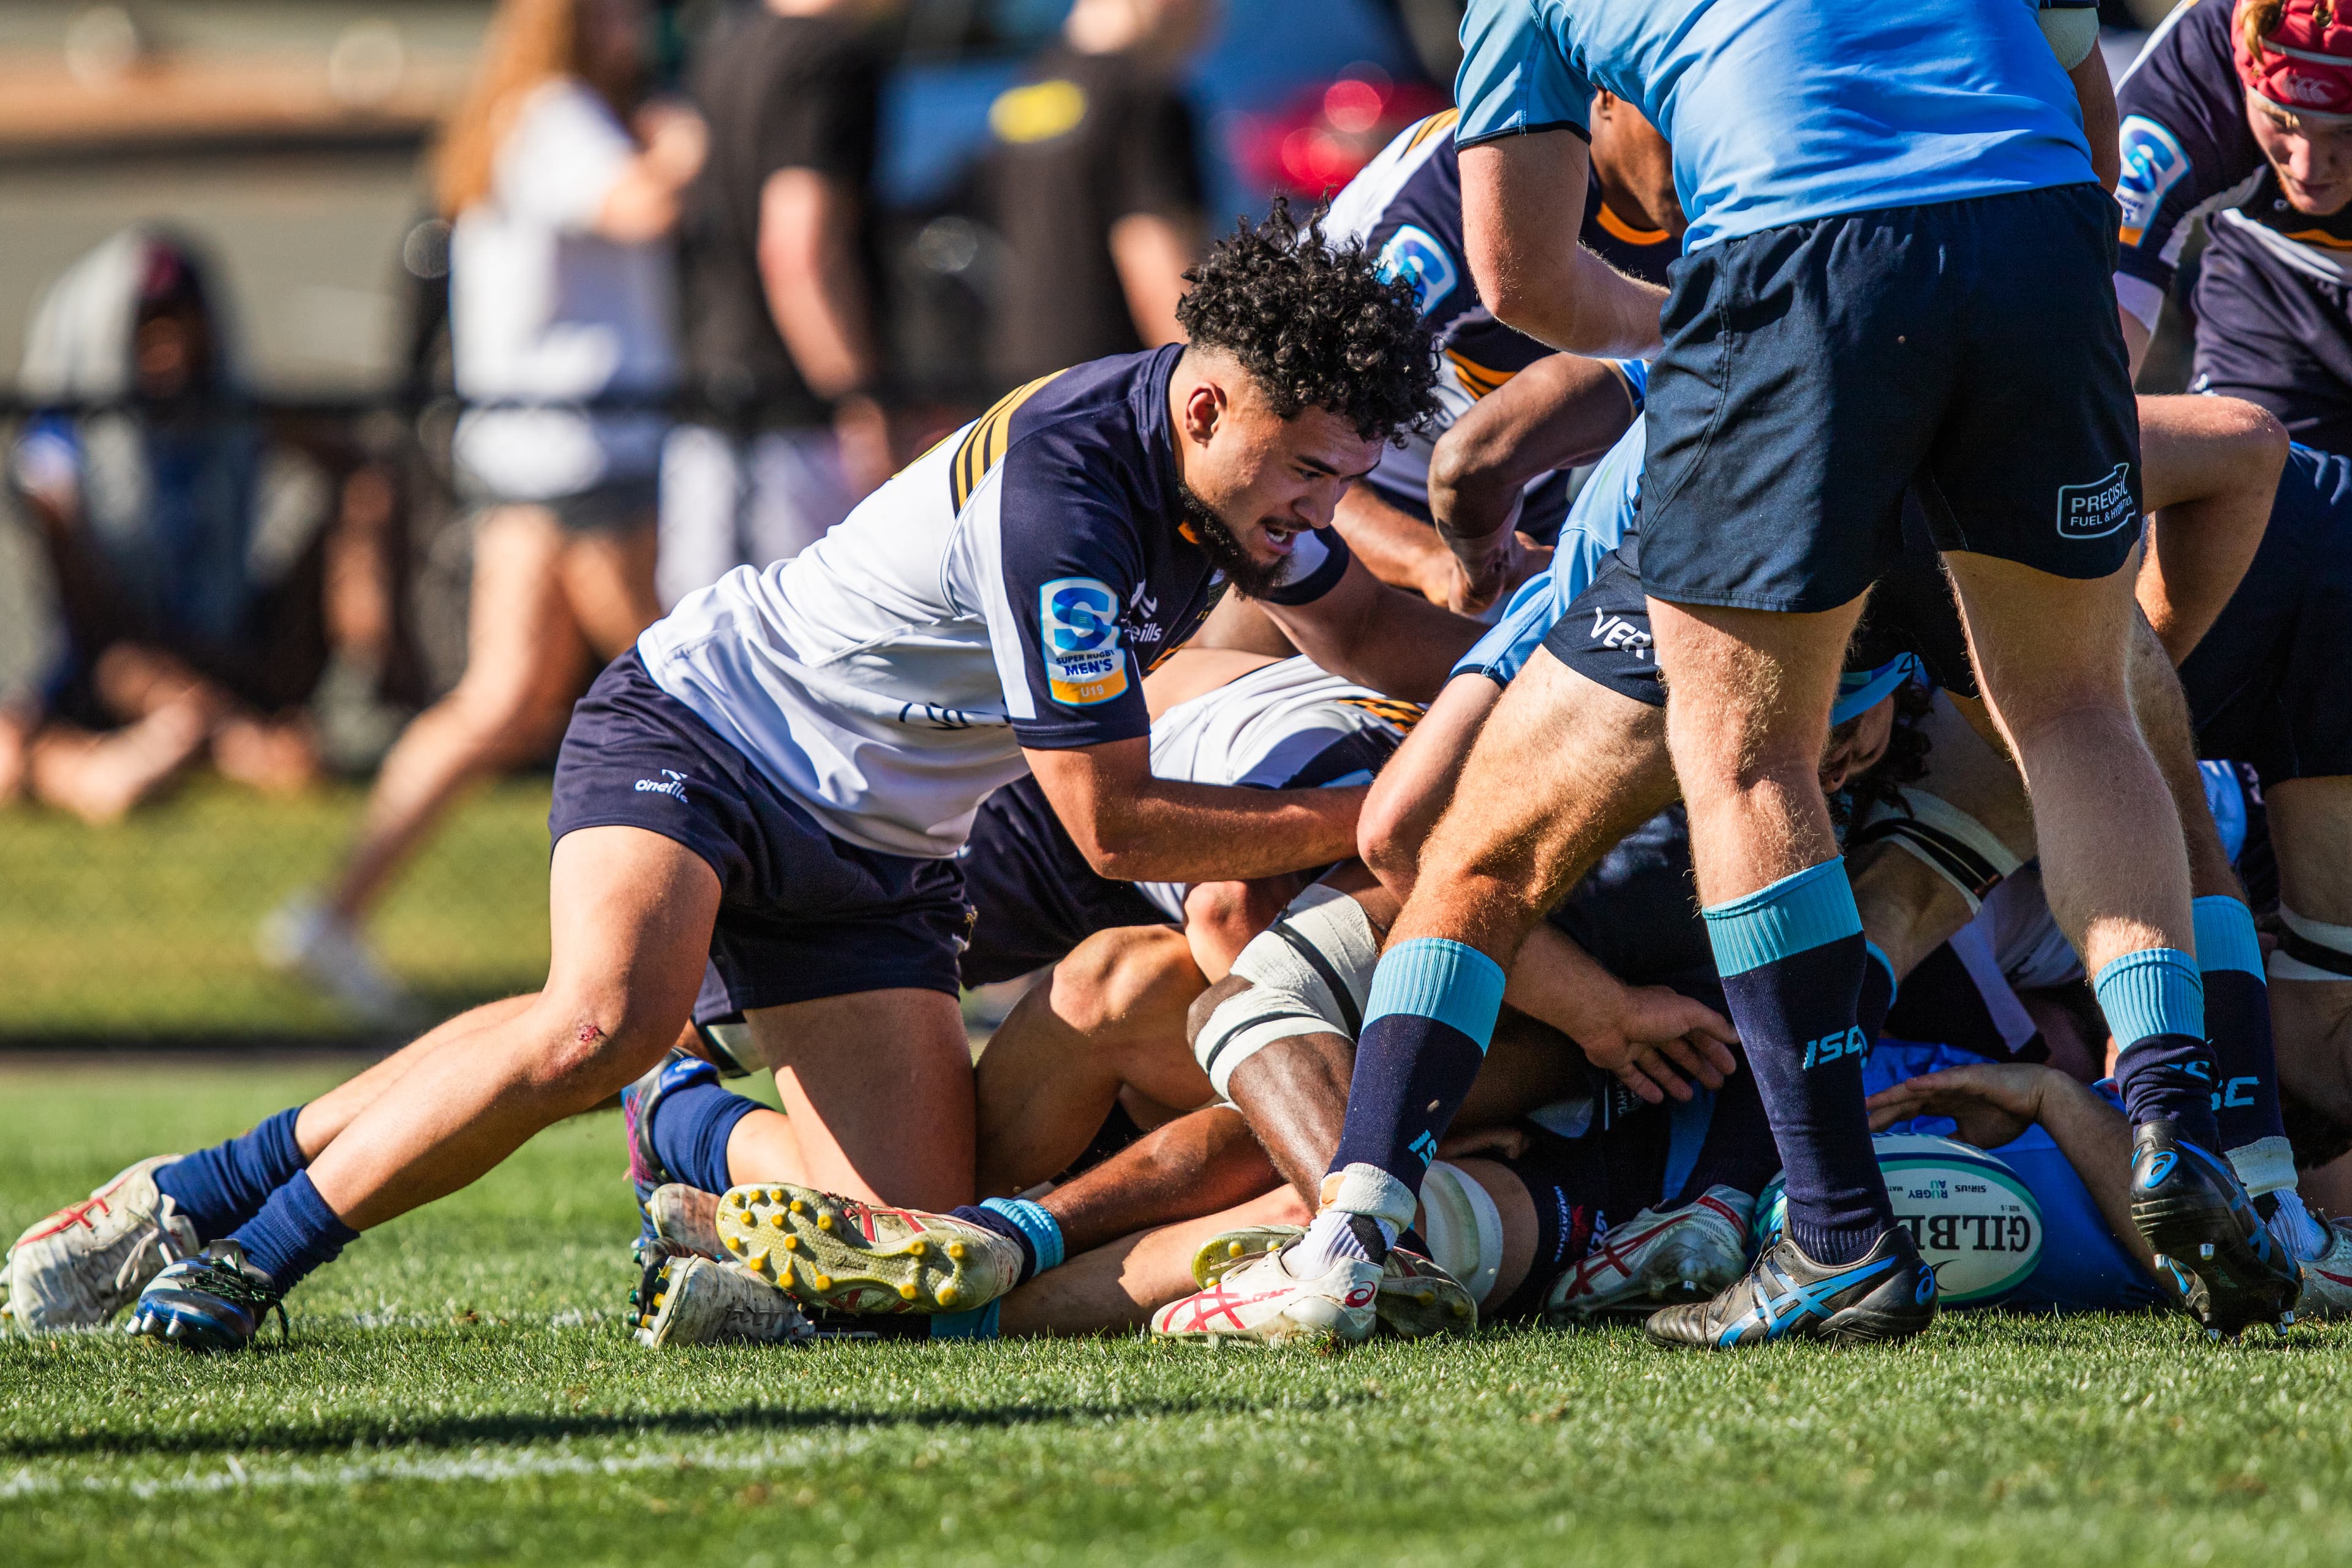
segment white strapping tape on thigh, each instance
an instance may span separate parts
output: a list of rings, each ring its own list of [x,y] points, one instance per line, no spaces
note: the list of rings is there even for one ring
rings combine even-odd
[[[1902,790],[1904,807],[1885,800],[1875,804],[1853,837],[1863,843],[1886,838],[1945,879],[1962,895],[1972,913],[1979,908],[1984,895],[2023,863],[1997,835],[1971,816],[1937,796],[1914,786]]]
[[[1484,1306],[1497,1279],[1503,1247],[1503,1226],[1497,1205],[1484,1187],[1449,1162],[1433,1162],[1420,1189],[1421,1233],[1429,1243],[1433,1260],[1465,1286],[1479,1305]]]
[[[1220,1097],[1229,1099],[1229,1079],[1239,1065],[1276,1041],[1307,1034],[1336,1033],[1353,1040],[1359,1032],[1378,954],[1377,937],[1361,907],[1351,897],[1318,884],[1299,894],[1268,930],[1255,937],[1236,959],[1232,973],[1252,983],[1251,988],[1228,998],[1215,1008],[1193,1042],[1195,1056]]]
[[[2265,966],[2269,979],[2352,984],[2352,926],[2317,921],[2300,915],[2282,904],[2279,913],[2294,940],[2270,953]],[[2300,947],[2308,957],[2297,957],[2287,946]],[[2326,966],[2330,958],[2342,964],[2342,969]]]

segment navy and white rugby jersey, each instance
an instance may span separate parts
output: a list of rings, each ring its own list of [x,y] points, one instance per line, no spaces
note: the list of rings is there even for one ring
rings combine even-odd
[[[1632,102],[1673,145],[1676,189],[1690,223],[1684,249],[1815,218],[2095,181],[2074,88],[2038,24],[2039,0],[1904,0],[1904,4],[1831,4],[1802,0],[1470,0],[1461,31],[1465,54],[1455,83],[1461,145],[1551,128],[1587,132],[1592,92],[1601,87]]]
[[[1389,698],[1328,672],[1302,656],[1270,663],[1165,710],[1151,726],[1151,763],[1155,776],[1208,784],[1272,789],[1343,786],[1368,784],[1424,710],[1423,705]],[[1136,887],[1172,920],[1181,923],[1189,884],[1142,882]]]
[[[1091,362],[1021,387],[898,473],[805,553],[761,571],[741,567],[682,603],[637,643],[648,672],[845,841],[888,853],[937,858],[953,854],[986,794],[1024,773],[1022,748],[1067,749],[1148,735],[1142,672],[1196,631],[1226,585],[1183,524],[1167,398],[1181,346]],[[1337,532],[1299,533],[1276,602],[1302,605],[1339,582],[1348,556]]]
[[[1405,129],[1334,198],[1325,226],[1334,240],[1359,239],[1376,256],[1382,278],[1409,277],[1441,354],[1437,415],[1425,427],[1407,433],[1404,445],[1388,447],[1367,482],[1388,502],[1429,521],[1426,493],[1429,461],[1436,441],[1475,401],[1553,350],[1496,320],[1480,301],[1464,249],[1458,154],[1451,135],[1458,112],[1450,109]],[[1622,272],[1662,286],[1681,246],[1669,232],[1637,230],[1606,209],[1595,174],[1588,193],[1581,241]],[[1646,385],[1646,373],[1638,361],[1616,363],[1637,412]],[[1545,539],[1559,521],[1557,513],[1529,531]],[[1530,492],[1550,481],[1547,475],[1530,482]]]
[[[2117,86],[2122,170],[2116,195],[2122,210],[2116,287],[2119,301],[2153,330],[2164,294],[2170,289],[2192,216],[2207,214],[2212,244],[2265,272],[2284,268],[2330,283],[2352,283],[2352,208],[2324,218],[2299,212],[2286,200],[2248,124],[2245,93],[2232,58],[2231,0],[2200,0],[2172,12],[2154,33]]]

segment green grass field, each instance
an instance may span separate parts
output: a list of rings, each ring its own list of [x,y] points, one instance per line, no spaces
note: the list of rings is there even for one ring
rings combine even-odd
[[[253,950],[256,923],[291,891],[323,881],[353,832],[364,794],[357,785],[336,786],[298,801],[271,801],[204,778],[114,827],[93,829],[59,814],[21,808],[0,815],[0,1038],[124,1040],[156,1037],[309,1042],[353,1030],[330,1004],[262,967]],[[396,886],[371,931],[388,963],[441,1013],[540,984],[547,964],[547,780],[528,776],[494,784],[468,799]]]
[[[1201,1352],[1139,1342],[643,1352],[620,1325],[631,1217],[614,1117],[559,1127],[475,1189],[370,1236],[295,1298],[293,1340],[236,1361],[198,1360],[104,1334],[0,1343],[0,1555],[9,1564],[497,1563],[1009,1564],[1226,1563],[1738,1564],[1743,1563],[2340,1563],[2352,1559],[2352,1328],[2304,1328],[2284,1347],[2210,1348],[2174,1321],[1947,1320],[1927,1342],[1896,1352],[1788,1349],[1717,1361],[1650,1352],[1630,1333],[1503,1332],[1444,1343],[1380,1343],[1339,1353]],[[0,1069],[0,1225],[15,1229],[142,1153],[204,1143],[331,1080],[323,1065],[304,1069]]]

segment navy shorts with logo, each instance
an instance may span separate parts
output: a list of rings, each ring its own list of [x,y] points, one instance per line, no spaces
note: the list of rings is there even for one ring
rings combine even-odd
[[[657,688],[633,648],[610,664],[574,709],[557,762],[550,821],[551,841],[592,826],[631,826],[671,838],[701,857],[719,878],[722,892],[696,1018],[708,1021],[733,1013],[882,989],[914,988],[959,993],[958,953],[971,922],[954,861],[897,856],[854,846],[833,836],[682,703]]]
[[[1667,696],[1655,659],[1649,614],[1648,545],[1639,531],[1628,535],[1544,637],[1544,649],[1577,673],[1646,705],[1663,708]],[[1848,649],[1844,667],[1851,671],[1876,670],[1903,652],[1916,656],[1937,685],[1966,696],[1977,693],[1962,625],[1939,560],[1929,547],[1909,549],[1896,557],[1880,579]],[[1913,533],[1926,525],[1916,504],[1906,506]]]
[[[2343,686],[2352,664],[2352,459],[2293,447],[2257,555],[2219,618],[2180,668],[2201,755],[2252,763],[2265,788],[2296,778],[2352,775],[2352,704]]]
[[[1832,216],[1724,240],[1675,260],[1662,324],[1665,347],[1650,372],[1641,522],[1648,591],[1669,602],[1801,612],[1829,611],[1858,596],[1901,552],[1901,497],[1915,481],[1948,501],[1934,519],[1937,548],[1988,554],[2074,579],[2105,577],[2122,566],[2137,537],[2140,470],[2137,411],[2112,290],[2116,221],[2112,200],[2087,184]]]

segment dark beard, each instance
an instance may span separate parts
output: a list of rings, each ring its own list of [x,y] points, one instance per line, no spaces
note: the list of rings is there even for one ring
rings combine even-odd
[[[1244,598],[1262,599],[1278,586],[1289,563],[1286,558],[1262,564],[1246,554],[1228,526],[1213,509],[1179,479],[1176,488],[1181,508],[1196,542],[1213,566],[1223,572],[1235,591]]]

